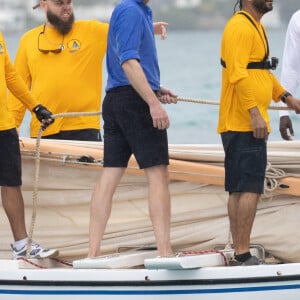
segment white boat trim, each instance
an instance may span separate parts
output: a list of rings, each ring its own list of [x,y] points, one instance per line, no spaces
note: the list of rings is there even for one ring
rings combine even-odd
[[[146,258],[144,262],[145,268],[150,269],[165,269],[172,270],[191,269],[207,267],[216,266],[224,266],[226,263],[226,258],[219,253],[208,253],[206,254],[177,256],[171,257],[164,257]]]
[[[86,258],[78,260],[73,261],[73,268],[78,269],[107,269],[126,268],[130,268],[138,266],[143,265],[145,259],[154,258],[157,256],[158,252],[153,250],[153,251],[146,250],[144,251],[139,250],[129,254],[124,255],[120,253],[114,253],[116,254],[102,256],[91,258]]]
[[[0,297],[5,296],[56,296],[52,299],[61,299],[66,296],[77,296],[81,297],[92,296],[103,296],[102,300],[107,296],[115,296],[111,299],[129,299],[125,297],[135,297],[148,296],[152,299],[166,299],[170,296],[191,296],[187,299],[197,299],[196,296],[204,295],[210,299],[216,299],[222,295],[223,299],[251,299],[247,297],[257,294],[261,297],[272,292],[272,299],[299,299],[300,291],[300,264],[295,263],[291,264],[269,265],[230,267],[211,267],[189,270],[158,270],[136,269],[106,270],[86,269],[48,269],[44,270],[28,269],[0,270]],[[281,291],[281,298],[276,297],[278,291]]]

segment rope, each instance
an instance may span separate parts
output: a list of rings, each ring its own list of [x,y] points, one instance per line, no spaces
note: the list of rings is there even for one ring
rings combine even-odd
[[[32,241],[33,233],[35,225],[37,208],[38,182],[39,175],[40,159],[40,142],[42,134],[42,125],[39,129],[38,134],[36,141],[36,152],[35,169],[35,173],[33,191],[33,205],[31,221],[30,227],[28,235],[28,241],[26,251],[26,258],[29,258],[30,256]]]
[[[48,269],[48,267],[46,266],[44,266],[40,264],[38,264],[30,260],[25,257],[19,257],[18,260],[21,260],[37,268],[42,269]],[[59,263],[68,267],[72,267],[72,263],[71,263],[54,258],[51,258],[52,261]]]
[[[300,175],[295,174],[291,173],[287,173],[283,170],[272,167],[271,163],[267,163],[266,172],[265,170],[264,188],[264,192],[263,197],[266,198],[271,198],[273,195],[274,190],[278,188],[284,188],[284,186],[277,180],[279,179],[291,176],[294,177],[300,177]]]
[[[70,117],[87,116],[92,116],[99,115],[101,114],[100,110],[99,112],[74,112],[62,113],[51,115],[53,116],[51,117],[55,119],[65,117]]]
[[[68,113],[64,113],[56,114],[52,116],[54,119],[64,117],[69,117],[86,116],[90,116],[101,115],[101,112],[70,112]],[[197,99],[193,98],[181,97],[177,97],[177,101],[182,102],[186,102],[198,104],[205,104],[214,105],[218,105],[220,104],[218,101],[210,100]],[[274,110],[292,110],[294,109],[290,107],[276,106],[269,106],[269,109]]]
[[[178,97],[176,101],[187,102],[199,104],[220,105],[218,104],[221,104],[217,101],[209,100],[205,100],[189,98]],[[292,110],[294,109],[290,107],[274,106],[269,106],[269,109],[274,110]]]
[[[26,258],[30,258],[31,247],[33,239],[33,233],[35,225],[37,212],[38,187],[39,172],[40,164],[40,142],[42,135],[42,125],[39,129],[36,141],[36,154],[35,169],[35,173],[33,191],[33,206],[31,220],[30,228],[28,234],[28,241],[26,251]],[[68,117],[87,116],[91,116],[98,115],[101,113],[99,112],[71,112],[69,113],[64,113],[52,115],[54,119],[62,117]]]
[[[21,260],[37,268],[42,269],[47,269],[47,267],[37,264],[31,261],[24,257],[20,257],[20,258],[17,259],[20,260]]]

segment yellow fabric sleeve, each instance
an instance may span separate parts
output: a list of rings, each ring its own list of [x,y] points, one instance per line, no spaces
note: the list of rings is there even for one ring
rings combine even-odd
[[[4,34],[0,33],[0,66],[2,71],[0,73],[0,82],[2,83],[0,86],[0,108],[1,106],[0,115],[0,130],[6,130],[10,129],[15,128],[15,122],[11,113],[9,110],[7,95],[7,88],[12,92],[17,99],[23,103],[22,105],[26,105],[27,108],[31,110],[38,104],[33,98],[19,75],[16,71],[14,67],[11,63],[3,35]]]

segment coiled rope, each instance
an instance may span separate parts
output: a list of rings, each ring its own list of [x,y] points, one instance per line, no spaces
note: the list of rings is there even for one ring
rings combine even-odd
[[[265,172],[264,187],[264,191],[263,198],[268,199],[272,198],[274,194],[274,191],[279,188],[288,188],[288,186],[283,185],[277,180],[282,178],[291,177],[300,177],[300,175],[291,173],[287,173],[283,170],[281,169],[275,168],[270,164],[272,163],[267,163],[266,171]]]

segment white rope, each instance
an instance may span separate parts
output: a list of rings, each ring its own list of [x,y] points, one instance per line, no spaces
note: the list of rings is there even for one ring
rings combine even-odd
[[[38,134],[36,141],[36,153],[35,170],[35,174],[33,190],[33,206],[31,219],[30,228],[28,234],[28,241],[26,251],[26,257],[29,258],[30,256],[32,240],[33,240],[33,234],[36,220],[37,210],[38,188],[39,173],[40,161],[40,142],[42,135],[42,125],[39,129]],[[101,113],[99,112],[71,112],[69,113],[64,113],[52,115],[54,119],[62,117],[68,117],[87,116],[91,116],[98,115]]]
[[[33,190],[33,205],[32,214],[29,232],[28,235],[28,241],[26,251],[26,258],[29,258],[30,256],[32,240],[33,240],[33,233],[35,225],[37,211],[37,207],[38,181],[39,177],[40,157],[40,142],[42,134],[42,127],[41,125],[38,132],[38,136],[36,140],[36,151],[35,170],[35,174]]]
[[[273,193],[280,185],[280,183],[278,181],[278,179],[286,177],[287,175],[283,170],[274,168],[271,165],[271,163],[267,163],[266,171],[265,172],[264,187],[264,191],[263,198],[266,199],[271,199],[273,195]]]
[[[265,172],[264,187],[264,191],[263,198],[265,198],[269,199],[273,197],[274,193],[275,190],[279,188],[289,188],[284,186],[277,180],[284,178],[289,177],[300,177],[300,175],[291,173],[287,173],[283,170],[281,169],[275,168],[270,164],[272,163],[267,163],[266,171]]]
[[[219,105],[220,103],[218,101],[208,100],[197,99],[189,98],[178,97],[177,100],[178,101],[185,102],[189,102],[199,104]],[[272,110],[293,110],[293,109],[289,107],[275,106],[269,106],[269,109]]]
[[[87,116],[94,116],[99,115],[102,113],[99,111],[97,112],[75,112],[61,113],[52,115],[52,118],[56,119],[59,118],[66,117],[70,117]]]

